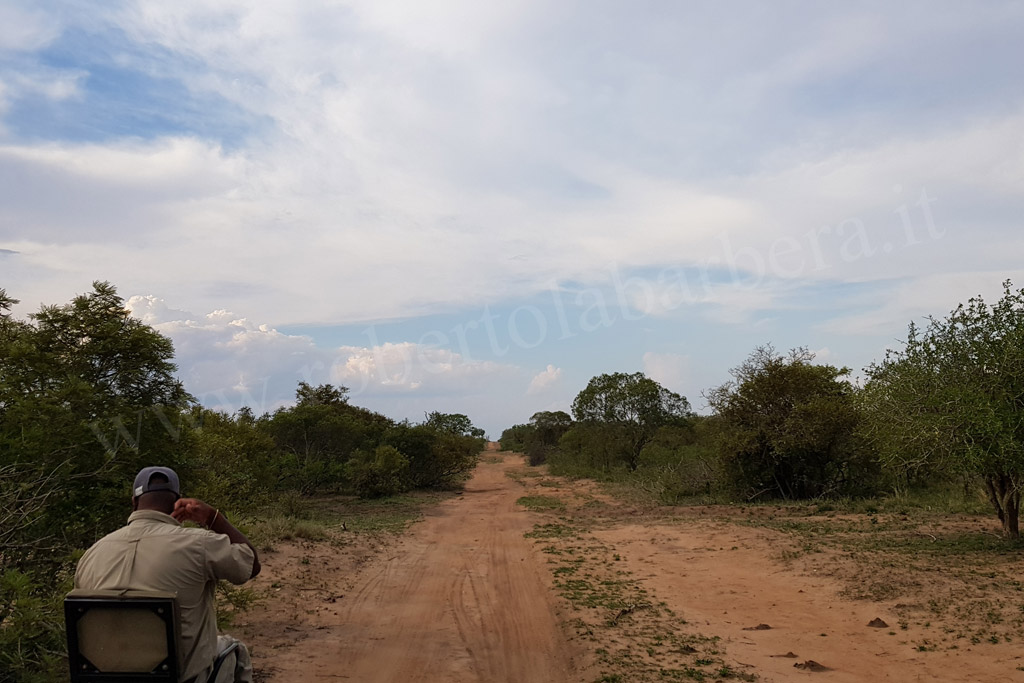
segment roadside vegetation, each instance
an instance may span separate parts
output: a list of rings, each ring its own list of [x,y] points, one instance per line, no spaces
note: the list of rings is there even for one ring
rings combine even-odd
[[[669,524],[692,521],[747,525],[776,530],[778,559],[802,572],[839,578],[846,597],[886,603],[899,620],[889,626],[892,638],[922,652],[1018,642],[1024,637],[1024,590],[1017,572],[1022,550],[1019,527],[1021,489],[1024,484],[1024,290],[1014,290],[1007,281],[1002,298],[993,306],[976,297],[921,329],[911,324],[905,343],[865,370],[864,383],[851,382],[849,369],[818,363],[805,348],[782,354],[770,346],[757,347],[733,372],[733,380],[703,392],[712,414],[693,415],[685,399],[651,387],[652,379],[622,373],[595,377],[573,403],[572,414],[542,412],[502,433],[501,448],[527,453],[530,464],[547,463],[549,475],[600,481],[636,523]],[[535,534],[576,535],[581,525],[622,516],[608,506],[590,515],[570,514],[535,530]],[[532,491],[521,500],[531,509],[561,512],[554,504],[533,504],[540,486],[558,483],[543,474],[510,473]],[[575,565],[555,568],[556,582]],[[587,557],[608,555],[591,547]]]
[[[895,633],[913,625],[940,630],[916,644],[924,649],[1024,638],[1024,604],[1005,595],[1022,590],[1012,570],[1020,555],[1019,522],[1024,466],[1024,293],[1008,283],[995,306],[976,298],[920,329],[911,324],[905,344],[865,370],[864,384],[852,383],[849,369],[818,363],[805,348],[782,353],[769,346],[758,347],[734,369],[732,380],[703,394],[713,414],[695,415],[688,400],[638,372],[594,376],[567,411],[544,411],[502,433],[502,448],[526,453],[531,465],[548,464],[551,474],[610,482],[620,495],[671,510],[700,503],[731,521],[773,528],[793,539],[779,548],[784,561],[825,563],[840,554],[858,559],[845,577],[851,597],[921,596],[904,604]],[[388,533],[402,529],[434,495],[459,486],[477,462],[484,435],[465,415],[430,412],[421,423],[399,422],[351,403],[347,387],[298,383],[295,404],[260,416],[245,408],[230,415],[201,407],[176,378],[171,340],[130,315],[113,286],[101,282],[66,305],[45,306],[24,321],[9,315],[15,301],[0,289],[0,683],[54,682],[66,678],[61,599],[70,586],[76,559],[94,540],[125,523],[131,478],[142,465],[163,464],[178,470],[187,494],[216,502],[264,548],[291,538],[337,542],[346,533]],[[593,547],[575,511],[602,507],[596,498],[571,507],[546,491],[551,481],[528,470],[515,476],[537,484],[518,502],[553,519],[534,530],[539,543],[548,535],[566,540],[552,556],[559,591],[580,610],[579,636],[614,643],[596,632],[653,619],[635,635],[647,640],[647,658],[603,646],[611,681],[619,672],[647,666],[652,676],[698,680],[746,676],[728,668],[713,642],[659,642],[674,616],[619,570],[612,549]],[[234,609],[244,609],[252,595],[228,591],[221,598]]]
[[[112,284],[96,282],[93,290],[64,305],[45,306],[24,321],[9,314],[16,301],[0,288],[0,683],[66,680],[61,599],[71,585],[76,560],[88,545],[126,522],[132,477],[142,466],[158,464],[173,467],[181,477],[184,494],[214,502],[265,547],[287,537],[327,539],[340,523],[357,532],[401,529],[423,500],[415,491],[458,488],[476,464],[485,436],[465,415],[430,412],[421,423],[399,422],[351,403],[346,387],[298,383],[295,405],[258,416],[246,407],[231,415],[201,407],[175,376],[172,341],[130,314]],[[234,592],[222,596],[234,607],[245,607],[248,593]]]
[[[501,447],[526,453],[531,464],[549,463],[551,473],[614,482],[644,492],[669,505],[700,502],[753,504],[774,501],[892,501],[904,505],[917,499],[942,500],[948,508],[985,502],[1000,522],[1003,536],[1014,548],[1019,536],[1020,499],[1024,480],[1024,290],[1016,290],[1006,281],[1002,298],[992,306],[975,297],[943,319],[931,319],[923,331],[912,324],[902,346],[866,369],[863,386],[851,382],[849,369],[816,363],[814,355],[802,347],[783,354],[769,345],[758,347],[732,371],[733,380],[703,392],[712,414],[695,416],[687,400],[641,374],[614,373],[594,377],[572,404],[572,413],[544,411],[502,432]]]

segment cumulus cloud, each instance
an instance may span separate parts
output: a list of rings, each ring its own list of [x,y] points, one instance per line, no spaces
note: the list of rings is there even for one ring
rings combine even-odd
[[[473,387],[475,383],[490,377],[509,376],[511,368],[493,362],[467,360],[460,354],[446,349],[429,347],[410,342],[386,343],[373,347],[342,346],[338,350],[338,356],[331,368],[331,376],[334,381],[351,387],[356,395],[375,394],[408,393],[422,390],[427,393],[465,392]]]
[[[466,401],[465,397],[512,380],[517,374],[515,367],[487,361],[472,361],[451,350],[412,343],[386,343],[369,347],[342,346],[327,348],[315,344],[308,336],[285,334],[265,324],[256,323],[221,309],[200,317],[168,306],[164,300],[151,296],[133,296],[126,302],[133,315],[173,339],[180,376],[187,389],[207,406],[232,412],[245,404],[262,413],[293,402],[298,381],[314,384],[330,383],[349,387],[353,401],[397,418],[420,416],[404,414],[400,406],[423,405],[425,410],[435,410],[439,401]]]
[[[536,374],[531,380],[527,390],[527,395],[533,395],[542,394],[548,391],[557,385],[560,381],[563,374],[563,370],[548,363],[546,369]]]

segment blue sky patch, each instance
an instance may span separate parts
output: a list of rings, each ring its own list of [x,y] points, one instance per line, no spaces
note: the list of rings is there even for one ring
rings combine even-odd
[[[126,137],[146,139],[182,135],[217,141],[227,149],[237,148],[270,123],[269,117],[254,115],[216,93],[197,91],[188,87],[186,77],[198,73],[200,66],[154,46],[146,46],[146,52],[115,30],[98,37],[72,28],[53,44],[36,56],[38,66],[51,73],[64,71],[78,76],[79,94],[65,99],[51,99],[40,93],[28,93],[13,102],[4,118],[5,127],[18,139],[95,143]]]

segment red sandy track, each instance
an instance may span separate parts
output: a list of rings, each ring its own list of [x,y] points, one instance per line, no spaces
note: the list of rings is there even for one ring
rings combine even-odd
[[[355,534],[339,546],[322,543],[286,544],[268,556],[256,586],[270,589],[274,596],[246,615],[242,635],[252,645],[260,683],[313,683],[326,680],[381,682],[575,683],[595,681],[600,674],[595,653],[581,649],[602,647],[604,637],[623,638],[623,633],[602,632],[591,641],[569,639],[564,623],[569,606],[554,595],[548,558],[525,534],[536,523],[558,518],[528,511],[514,502],[522,495],[558,496],[567,502],[595,497],[592,483],[551,480],[540,490],[535,477],[515,482],[505,472],[524,469],[522,458],[503,453],[483,460],[462,495],[438,504],[400,540]],[[919,626],[900,629],[891,604],[840,598],[842,586],[827,570],[806,572],[778,561],[786,539],[777,531],[697,518],[678,519],[670,524],[617,513],[586,535],[615,555],[613,563],[641,581],[653,600],[662,600],[705,636],[720,636],[725,658],[767,682],[943,681],[949,683],[1023,680],[1024,652],[1018,642],[972,645],[936,652],[921,652],[913,643],[938,635]],[[813,672],[793,666],[810,659],[828,668]],[[871,629],[867,623],[878,616],[892,627]],[[608,510],[629,511],[618,502],[607,498]],[[629,618],[644,619],[642,611]]]
[[[544,682],[590,680],[577,671],[578,653],[560,629],[557,602],[549,590],[550,576],[542,557],[524,535],[532,526],[531,516],[515,504],[523,489],[504,473],[519,461],[510,457],[510,463],[479,465],[464,494],[440,504],[387,556],[376,556],[361,572],[353,588],[326,613],[316,615],[311,634],[267,657],[274,682],[338,679],[365,682],[429,681],[462,682]]]

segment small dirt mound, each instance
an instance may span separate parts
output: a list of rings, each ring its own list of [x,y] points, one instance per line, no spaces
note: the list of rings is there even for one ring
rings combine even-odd
[[[889,626],[885,621],[880,618],[875,618],[867,624],[868,627],[877,628],[888,628]]]
[[[771,630],[772,628],[769,624],[761,623],[756,626],[743,628],[743,630],[748,631],[756,631]]]

